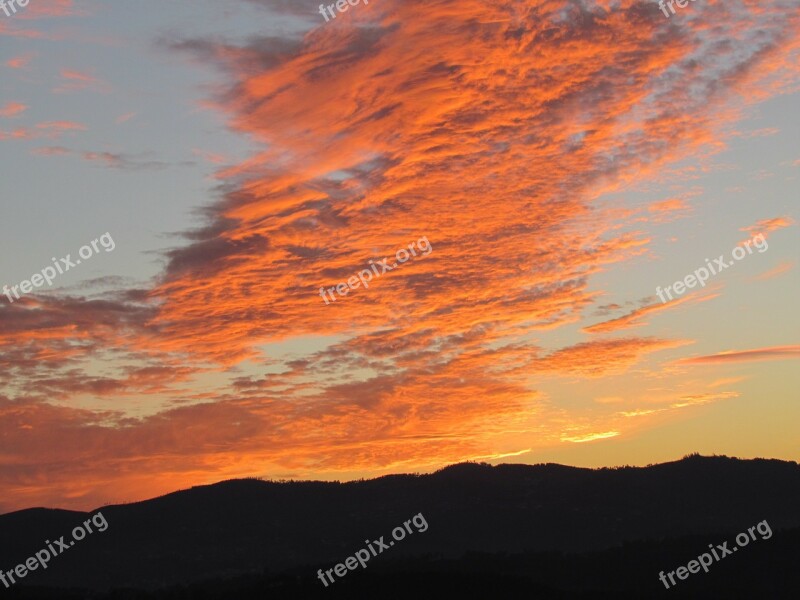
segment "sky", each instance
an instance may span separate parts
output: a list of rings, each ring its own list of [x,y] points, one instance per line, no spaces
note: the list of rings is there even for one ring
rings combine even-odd
[[[400,472],[427,472],[461,461],[567,464],[588,467],[651,464],[695,453],[797,460],[800,453],[800,369],[798,191],[800,168],[800,6],[793,0],[696,0],[666,17],[655,1],[473,0],[371,0],[324,19],[317,3],[303,0],[143,1],[33,0],[0,19],[0,314],[0,512],[43,506],[87,510],[232,478],[349,480]]]

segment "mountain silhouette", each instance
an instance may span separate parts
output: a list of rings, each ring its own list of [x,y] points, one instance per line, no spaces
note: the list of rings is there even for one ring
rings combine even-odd
[[[229,585],[270,589],[276,597],[338,597],[360,585],[375,586],[398,577],[410,585],[408,573],[417,573],[416,581],[448,581],[449,589],[465,585],[464,598],[485,583],[527,587],[530,597],[585,597],[560,595],[556,590],[652,588],[652,594],[679,595],[721,584],[721,572],[741,573],[755,563],[773,571],[784,561],[797,560],[800,520],[800,464],[776,460],[692,456],[673,462],[643,467],[588,469],[549,464],[515,465],[457,464],[428,475],[394,475],[353,482],[271,482],[252,479],[227,481],[126,505],[105,506],[87,513],[37,508],[0,515],[0,568],[7,572],[62,535],[71,540],[71,531],[100,509],[108,523],[108,530],[91,534],[8,590],[0,589],[11,597],[51,597],[38,588],[73,588],[97,594],[112,589],[162,590],[160,598],[170,586],[188,586],[197,593],[175,597],[227,597],[202,595],[202,589]],[[695,574],[672,590],[659,589],[658,571],[675,569],[706,551],[709,542],[720,543],[766,519],[774,535],[717,564],[709,574]],[[421,512],[429,528],[412,534],[326,590],[317,578],[317,568],[329,569],[382,535],[390,541],[392,530]],[[281,583],[309,590],[307,594],[280,596]],[[788,580],[775,583],[774,598],[790,585]],[[377,595],[400,593],[400,583]]]

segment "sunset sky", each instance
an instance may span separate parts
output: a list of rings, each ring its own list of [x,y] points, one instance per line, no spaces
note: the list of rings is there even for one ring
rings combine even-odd
[[[14,286],[107,232],[115,244],[12,303],[0,297],[0,513],[40,505],[84,510],[236,477],[343,480],[400,472],[427,472],[463,460],[604,466],[661,462],[694,452],[800,460],[800,277],[800,117],[800,7],[796,0],[696,0],[667,19],[654,1],[494,0],[369,0],[325,23],[316,0],[142,1],[32,0],[9,17],[0,11],[0,285]],[[423,237],[433,249],[327,305],[319,294]],[[655,293],[722,256],[733,265],[669,303]],[[761,234],[766,245],[734,262],[733,248]]]

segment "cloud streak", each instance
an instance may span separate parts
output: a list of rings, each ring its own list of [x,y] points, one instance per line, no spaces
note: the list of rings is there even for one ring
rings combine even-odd
[[[738,351],[726,351],[710,355],[687,358],[677,361],[677,364],[688,365],[719,364],[771,360],[779,360],[800,358],[800,345],[788,345]]]

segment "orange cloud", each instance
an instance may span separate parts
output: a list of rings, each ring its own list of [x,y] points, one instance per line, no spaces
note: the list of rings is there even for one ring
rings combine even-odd
[[[767,234],[780,229],[788,227],[794,224],[794,220],[790,217],[784,216],[770,219],[761,220],[748,227],[740,228],[740,231],[748,232],[752,236],[762,234],[767,235]]]
[[[651,212],[664,212],[685,211],[690,209],[690,207],[684,200],[675,198],[677,199],[671,199],[655,202],[650,205],[648,209]]]
[[[36,125],[36,128],[53,130],[59,132],[74,130],[87,130],[86,126],[80,123],[69,121],[50,121],[48,122],[43,122]]]
[[[198,149],[192,149],[192,153],[196,156],[200,157],[209,162],[216,164],[223,164],[229,161],[224,155],[212,153],[204,150]]]
[[[28,129],[24,128],[18,128],[12,131],[4,131],[0,130],[0,140],[13,139],[32,139],[36,137],[36,133]]]
[[[784,261],[773,268],[755,277],[754,280],[763,281],[778,277],[792,270],[796,264],[795,261]]]
[[[719,379],[712,382],[708,384],[708,387],[711,388],[719,387],[725,385],[730,385],[734,383],[737,383],[746,379],[746,377],[740,376],[736,377],[731,377]]]
[[[586,333],[605,333],[612,332],[617,330],[647,324],[642,320],[646,315],[666,310],[672,309],[685,303],[691,303],[704,302],[718,297],[718,294],[708,294],[700,296],[687,296],[664,303],[656,303],[644,306],[634,310],[622,316],[582,328],[582,331]]]
[[[41,31],[28,29],[24,29],[14,26],[8,22],[11,21],[3,15],[3,19],[0,20],[0,36],[4,36],[28,39],[42,39],[47,37],[45,33]],[[15,15],[17,18],[19,15]]]
[[[0,108],[0,117],[6,118],[15,116],[25,111],[28,107],[23,104],[15,102],[8,102],[5,107]]]
[[[676,364],[681,364],[690,365],[756,361],[769,360],[778,360],[789,359],[800,357],[800,345],[790,345],[788,346],[780,346],[749,350],[739,351],[726,351],[711,355],[687,358],[679,360]]]
[[[74,70],[62,69],[60,75],[63,81],[52,91],[55,93],[63,93],[90,89],[101,92],[107,92],[110,88],[106,83],[86,73]]]
[[[739,397],[738,392],[720,392],[718,393],[708,393],[682,396],[678,402],[670,404],[670,408],[683,408],[691,406],[707,404],[716,400],[726,399]]]
[[[82,14],[75,6],[74,0],[49,0],[46,2],[40,2],[36,3],[32,0],[24,11],[19,11],[18,16],[22,19],[40,19],[47,18],[64,17],[78,14]]]
[[[49,146],[32,150],[33,154],[44,156],[52,156],[69,154],[71,152],[67,148],[60,146]]]
[[[16,69],[21,69],[25,68],[33,57],[33,54],[26,54],[22,55],[8,59],[5,63],[9,68]]]
[[[689,342],[673,340],[662,340],[650,338],[623,338],[610,340],[599,340],[582,343],[556,351],[534,362],[533,366],[537,371],[552,372],[565,375],[578,375],[592,377],[598,377],[623,371],[638,361],[640,355],[683,345]]]
[[[776,134],[780,132],[780,130],[776,128],[763,128],[759,129],[746,132],[736,132],[731,135],[738,137],[749,138],[771,136]]]
[[[0,131],[0,140],[11,139],[27,140],[44,138],[51,139],[56,139],[65,133],[72,131],[86,130],[86,126],[79,123],[68,121],[51,121],[47,122],[38,123],[33,130],[23,127],[18,128],[12,131]]]
[[[526,448],[553,447],[619,435],[615,403],[567,411],[536,388],[537,382],[555,376],[600,378],[630,370],[653,353],[689,342],[650,337],[593,340],[544,351],[533,340],[537,334],[576,325],[600,293],[589,288],[594,274],[647,251],[648,233],[637,228],[643,215],[614,210],[596,199],[658,175],[666,164],[719,147],[720,132],[740,115],[723,104],[737,89],[757,89],[764,97],[781,92],[774,84],[754,85],[762,73],[791,66],[791,43],[799,29],[771,4],[720,5],[677,27],[633,1],[587,13],[566,2],[462,0],[454,13],[452,3],[427,1],[423,20],[415,2],[381,0],[333,25],[298,36],[227,43],[216,37],[177,40],[169,47],[222,67],[227,85],[211,102],[234,130],[259,145],[256,153],[221,173],[220,199],[202,209],[204,221],[164,253],[165,267],[151,286],[113,283],[106,292],[88,297],[63,293],[33,295],[11,305],[0,298],[0,419],[7,448],[1,478],[4,508],[56,503],[85,508],[111,496],[132,499],[235,476],[282,473],[331,478],[433,467],[475,456],[504,456]],[[434,250],[326,307],[318,290],[338,283],[423,236]],[[607,332],[629,327],[660,308],[651,306],[586,330]],[[63,89],[100,88],[98,80],[81,72],[63,71]],[[84,151],[82,158],[108,166],[121,167],[128,155]],[[53,121],[34,128],[40,135],[87,129],[78,123]],[[279,347],[300,341],[312,348],[290,356]],[[680,209],[674,204],[657,207],[647,218]]]

